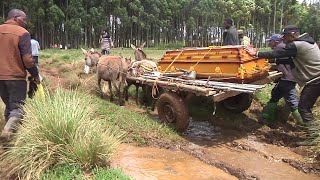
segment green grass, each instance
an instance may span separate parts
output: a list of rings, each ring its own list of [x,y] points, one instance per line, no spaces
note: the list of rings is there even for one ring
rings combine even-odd
[[[126,133],[124,141],[134,143],[141,145],[148,144],[150,139],[155,139],[168,141],[172,141],[172,142],[180,140],[181,138],[174,130],[152,119],[146,114],[135,112],[118,106],[109,102],[96,97],[94,100],[97,104],[97,114],[101,116],[106,116],[107,120],[106,122],[108,126],[114,126],[118,127]]]
[[[1,168],[4,168],[8,175],[18,174],[22,179],[37,179],[47,169],[56,165],[63,164],[74,164],[86,169],[90,169],[94,167],[106,167],[109,163],[112,154],[120,142],[123,134],[116,128],[111,126],[103,125],[106,119],[98,119],[95,115],[95,105],[89,96],[58,88],[56,92],[45,97],[45,99],[36,98],[28,101],[24,107],[26,113],[23,124],[19,128],[6,152],[0,156],[0,162]]]
[[[310,136],[307,142],[313,145],[314,145],[313,150],[318,154],[316,155],[320,156],[320,100],[318,100],[315,105],[313,111],[315,119],[315,120],[308,129]]]
[[[130,180],[130,177],[126,176],[120,169],[111,169],[97,168],[93,169],[88,172],[84,172],[80,167],[76,166],[66,165],[62,165],[64,166],[59,166],[51,169],[47,171],[44,175],[42,175],[40,179],[43,180],[67,180],[71,179],[82,180],[88,179],[97,180]]]
[[[59,61],[59,62],[70,63],[82,61],[84,62],[84,56],[81,50],[82,49],[72,49],[68,50],[60,49],[48,49],[40,51],[39,63],[43,62],[48,61],[55,59]],[[155,60],[155,61],[159,61],[164,54],[165,54],[166,50],[162,49],[154,48],[145,48],[144,51],[147,55],[148,58],[151,58]],[[134,60],[134,50],[131,48],[112,48],[110,52],[111,52],[111,55],[117,55],[121,54],[125,57],[131,57],[132,60]],[[100,49],[95,49],[95,51],[100,52]]]
[[[257,92],[256,92],[254,97],[262,104],[264,105],[267,104],[271,97],[271,91],[274,86],[273,82],[272,84],[267,85],[266,87],[261,90]]]

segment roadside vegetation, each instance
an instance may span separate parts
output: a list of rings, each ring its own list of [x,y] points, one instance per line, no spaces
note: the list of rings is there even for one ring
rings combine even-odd
[[[62,165],[76,165],[87,171],[97,167],[107,167],[116,148],[120,144],[123,134],[119,129],[106,125],[104,119],[94,116],[95,104],[88,95],[78,93],[58,88],[54,93],[46,95],[45,99],[37,98],[27,101],[24,107],[26,114],[22,124],[10,143],[8,149],[0,156],[1,160],[0,165],[8,177],[12,177],[17,176],[23,179],[39,179],[44,172],[51,168]]]
[[[134,110],[135,104],[132,100],[128,102],[130,108],[120,107],[105,99],[101,99],[97,90],[95,73],[87,75],[82,73],[83,67],[83,53],[79,50],[70,50],[50,49],[41,52],[40,61],[41,67],[46,70],[42,72],[44,79],[43,83],[48,91],[45,101],[37,99],[27,101],[26,108],[26,119],[10,145],[11,147],[1,155],[1,164],[8,173],[14,176],[18,175],[27,179],[130,179],[118,169],[109,169],[108,164],[116,147],[121,141],[141,146],[148,145],[163,146],[177,142],[183,141],[183,137],[171,128],[156,121],[153,114],[146,109],[138,112]],[[190,112],[191,116],[212,116],[214,103],[205,98],[198,98],[191,107]],[[247,117],[243,114],[239,115],[234,115],[222,110],[218,108],[216,114],[216,119],[223,119],[223,123],[236,124],[237,128],[243,126]],[[316,152],[320,153],[320,124],[318,120],[310,129],[313,144]],[[273,85],[268,85],[265,89],[255,94],[255,101],[262,106],[268,102]],[[146,54],[156,61],[162,57],[166,50],[152,49],[145,49]],[[121,52],[125,57],[134,57],[131,49],[112,49],[111,53],[116,55]],[[285,109],[285,104],[282,100],[279,104],[279,112],[283,113]],[[0,103],[1,128],[3,125],[3,104]],[[319,120],[320,110],[318,102],[315,111]],[[136,88],[132,87],[129,91],[132,97]]]

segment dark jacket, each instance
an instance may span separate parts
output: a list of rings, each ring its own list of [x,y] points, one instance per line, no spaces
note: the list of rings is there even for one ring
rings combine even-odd
[[[277,65],[278,72],[279,71],[283,73],[283,77],[282,75],[281,80],[291,81],[295,82],[292,72],[293,67],[294,69],[294,64],[291,57],[285,57],[281,58],[275,58],[275,62]],[[273,51],[277,51],[279,49],[285,48],[286,45],[282,42],[275,47],[274,47]],[[281,63],[282,62],[284,63]]]
[[[304,86],[307,82],[315,78],[320,76],[320,51],[318,46],[312,38],[307,34],[303,34],[297,39],[291,43],[288,44],[283,48],[278,49],[271,52],[260,52],[256,55],[260,58],[269,58],[267,59],[276,58],[289,57],[293,57],[293,61],[295,67],[292,71],[294,77],[296,81],[300,86]],[[285,61],[292,61],[288,58],[287,60],[279,60],[278,63],[289,63]]]
[[[38,70],[34,63],[32,59],[31,48],[31,41],[30,43],[31,38],[29,32],[25,29],[17,24],[14,20],[9,20],[0,26],[0,80],[25,80],[27,75],[26,69],[34,77],[38,77]]]
[[[239,41],[238,32],[234,26],[231,26],[229,29],[225,29],[224,33],[223,34],[223,45],[240,45]]]

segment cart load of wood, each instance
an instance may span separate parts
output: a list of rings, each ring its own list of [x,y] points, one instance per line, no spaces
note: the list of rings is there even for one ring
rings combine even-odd
[[[236,45],[238,46],[212,46],[204,48],[190,48],[175,50],[168,50],[158,63],[160,72],[169,73],[178,73],[184,70],[187,71],[194,71],[197,79],[209,77],[217,81],[231,82],[242,83],[250,83],[266,77],[271,66],[266,59],[259,58],[250,56],[245,50],[245,46]]]
[[[174,77],[164,76],[157,73],[153,73],[155,74],[145,74],[143,75],[138,79],[135,80],[145,81],[149,80],[149,82],[156,83],[160,83],[160,86],[174,86],[190,90],[201,91],[200,89],[202,88],[208,90],[217,92],[220,91],[232,91],[244,93],[253,93],[256,91],[265,87],[265,85],[245,84],[241,84],[228,82],[224,82],[205,80],[200,80],[202,79],[195,80],[183,79],[178,77]]]

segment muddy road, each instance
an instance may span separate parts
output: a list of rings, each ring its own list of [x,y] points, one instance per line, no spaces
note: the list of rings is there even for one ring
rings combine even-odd
[[[223,112],[215,116],[209,115],[199,117],[195,116],[190,117],[191,122],[188,130],[181,135],[182,139],[181,142],[171,143],[166,141],[150,140],[149,146],[139,147],[129,144],[123,144],[119,147],[115,156],[112,161],[112,166],[121,168],[126,173],[135,179],[199,179],[311,179],[320,179],[320,165],[314,159],[314,154],[309,146],[298,146],[297,143],[304,140],[305,134],[303,130],[295,126],[293,122],[280,123],[271,128],[258,122],[263,107],[255,101],[250,108],[243,113],[234,115]],[[149,114],[157,122],[156,112],[151,112],[135,105],[134,100],[125,105],[125,108],[142,113]],[[53,81],[57,81],[57,70],[42,68],[44,76]]]
[[[117,154],[113,160],[112,166],[122,168],[124,172],[136,179],[298,179],[320,179],[319,172],[319,166],[308,161],[308,154],[307,147],[290,147],[283,145],[278,145],[266,142],[262,137],[264,133],[254,132],[244,135],[239,131],[215,126],[207,121],[197,121],[193,120],[188,130],[183,135],[186,141],[179,144],[166,145],[166,148],[144,147],[136,147],[132,145],[124,144],[119,147]],[[265,128],[262,132],[267,133],[272,130]]]

